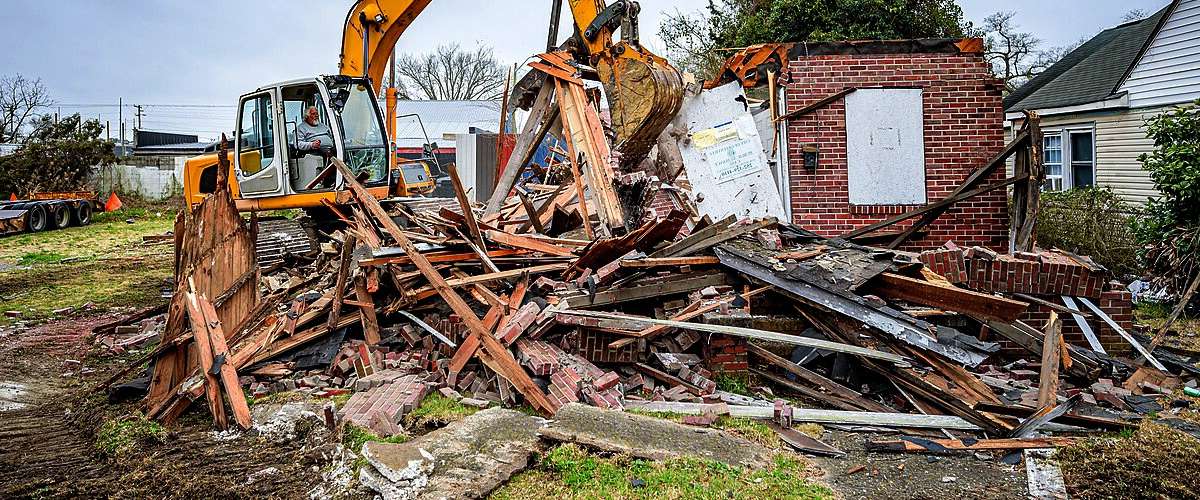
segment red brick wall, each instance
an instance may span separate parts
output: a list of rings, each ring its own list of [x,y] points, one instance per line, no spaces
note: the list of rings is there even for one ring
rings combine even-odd
[[[786,111],[794,111],[847,87],[918,87],[923,89],[927,201],[936,201],[949,193],[975,169],[1004,147],[1002,97],[997,81],[989,74],[987,64],[979,54],[900,54],[896,55],[832,55],[801,57],[791,61],[791,80],[786,85]],[[815,112],[790,120],[787,131],[793,222],[825,236],[834,236],[904,211],[911,206],[850,206],[848,192],[844,100],[839,100]],[[950,240],[963,246],[979,245],[997,249],[1006,249],[1008,216],[1005,190],[999,190],[959,203],[929,227],[929,234],[912,239],[905,249],[930,249]],[[814,142],[819,146],[819,161],[815,173],[803,168],[800,147]],[[1004,170],[1000,168],[991,180],[1003,180]],[[906,227],[909,221],[891,229]]]
[[[1133,307],[1131,294],[1118,283],[1111,283],[1098,299],[1091,300],[1127,332],[1133,332]],[[1130,357],[1134,354],[1131,346],[1110,326],[1098,316],[1093,315],[1085,319],[1109,355],[1114,356]],[[1059,316],[1063,323],[1063,338],[1069,343],[1083,347],[1089,347],[1082,331],[1072,316],[1060,313]],[[1037,304],[1033,304],[1018,319],[1040,330],[1044,328],[1049,317],[1050,309]],[[1002,341],[1006,351],[1013,353],[1024,353],[1025,351],[1014,345]],[[1046,300],[1061,305],[1061,300],[1054,296],[1039,296]],[[1077,300],[1075,305],[1085,311],[1091,311]]]

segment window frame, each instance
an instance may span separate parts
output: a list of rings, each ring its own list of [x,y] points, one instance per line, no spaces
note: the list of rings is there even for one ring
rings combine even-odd
[[[1043,165],[1048,165],[1045,161],[1045,138],[1051,136],[1059,136],[1061,153],[1060,162],[1054,164],[1061,165],[1061,180],[1059,189],[1043,186],[1043,191],[1066,191],[1076,187],[1074,171],[1074,164],[1083,162],[1074,162],[1071,140],[1071,135],[1086,133],[1091,135],[1091,157],[1090,161],[1092,177],[1092,186],[1098,185],[1097,174],[1097,157],[1096,152],[1097,136],[1094,122],[1085,124],[1078,124],[1058,126],[1043,129]],[[1047,182],[1051,181],[1051,176],[1047,174]]]

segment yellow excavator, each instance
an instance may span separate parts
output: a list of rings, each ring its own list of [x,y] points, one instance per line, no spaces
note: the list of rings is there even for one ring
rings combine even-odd
[[[343,160],[376,198],[421,196],[430,193],[436,183],[427,161],[399,161],[395,155],[396,89],[386,89],[386,122],[376,99],[399,37],[432,0],[357,0],[345,18],[338,74],[293,80],[266,85],[240,97],[228,179],[235,202],[241,211],[317,208],[347,200],[340,175],[328,165],[332,156]],[[680,73],[664,60],[641,47],[637,40],[638,3],[624,0],[606,4],[604,0],[568,0],[575,23],[575,37],[568,44],[579,62],[598,70],[611,110],[618,147],[625,157],[643,156],[679,109],[682,93]],[[188,159],[184,171],[184,195],[188,204],[197,204],[216,189],[217,157],[211,154]],[[320,127],[328,130],[329,141],[299,142],[300,130],[311,126],[313,109]],[[551,36],[553,41],[562,0],[552,4]],[[612,40],[620,27],[621,40]]]

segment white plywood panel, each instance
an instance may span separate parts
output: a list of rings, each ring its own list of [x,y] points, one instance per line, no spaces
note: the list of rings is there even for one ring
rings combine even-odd
[[[849,200],[852,205],[867,205],[922,204],[926,202],[922,93],[922,89],[861,89],[846,96],[846,126]]]
[[[745,103],[745,98],[740,84],[735,82],[702,92],[698,95],[685,97],[681,111],[673,123],[673,127],[687,131],[679,144],[688,179],[692,185],[692,192],[700,215],[710,215],[714,220],[733,215],[742,218],[776,217],[784,220],[785,213],[756,124]]]

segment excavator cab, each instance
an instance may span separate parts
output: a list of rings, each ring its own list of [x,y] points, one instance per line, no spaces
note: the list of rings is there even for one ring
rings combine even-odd
[[[333,191],[343,183],[340,177],[329,165],[329,158],[341,158],[366,186],[386,186],[390,181],[389,151],[382,120],[371,86],[365,79],[342,76],[331,76],[312,79],[290,81],[261,88],[240,98],[234,149],[233,172],[242,198],[251,199]],[[328,128],[331,141],[323,141],[319,149],[299,140],[297,132],[310,106],[318,110],[318,127]]]

